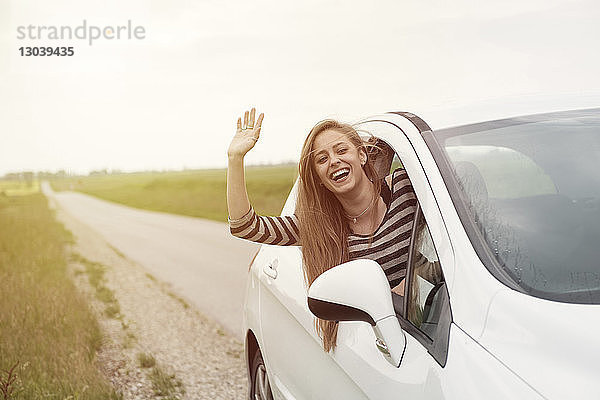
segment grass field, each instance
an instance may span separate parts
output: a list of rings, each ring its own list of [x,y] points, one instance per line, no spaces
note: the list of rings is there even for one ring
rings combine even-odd
[[[39,192],[39,181],[35,180],[31,182],[31,184],[22,181],[12,180],[0,180],[0,196],[5,195],[10,196],[30,194],[34,193]]]
[[[142,173],[120,174],[63,179],[52,181],[53,190],[75,190],[108,200],[139,208],[205,218],[221,221],[227,221],[226,186],[226,170],[222,169],[157,173]],[[297,165],[282,165],[265,167],[247,167],[246,172],[246,182],[251,203],[257,212],[266,215],[278,215],[297,176]]]
[[[21,196],[10,196],[0,195],[0,302],[2,309],[0,317],[0,388],[13,389],[12,395],[0,393],[0,398],[14,399],[114,399],[118,397],[107,381],[101,376],[95,364],[95,354],[102,341],[100,328],[87,303],[67,275],[67,258],[65,244],[73,239],[54,219],[53,213],[48,209],[46,199],[41,193]],[[14,365],[13,374],[9,376],[8,372]]]

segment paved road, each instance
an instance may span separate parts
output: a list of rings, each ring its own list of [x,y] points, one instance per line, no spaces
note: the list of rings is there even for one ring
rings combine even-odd
[[[56,200],[57,205],[65,211],[102,235],[108,243],[128,257],[140,264],[159,279],[172,285],[173,291],[196,306],[205,314],[220,323],[236,337],[242,338],[241,325],[243,299],[249,261],[258,248],[255,244],[231,237],[226,224],[191,217],[141,210],[105,201],[78,192],[53,192],[49,184],[44,183],[41,188],[47,196]]]

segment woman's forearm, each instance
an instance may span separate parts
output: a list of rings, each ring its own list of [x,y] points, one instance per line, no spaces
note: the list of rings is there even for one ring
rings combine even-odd
[[[246,111],[244,115],[244,119],[238,118],[236,132],[228,148],[227,193],[227,197],[228,211],[230,220],[235,220],[240,218],[247,214],[250,210],[250,204],[247,193],[245,181],[244,160],[245,154],[254,147],[259,137],[264,114],[261,113],[255,123],[255,107],[250,111]]]
[[[247,214],[251,207],[248,197],[245,181],[244,160],[244,156],[229,156],[228,160],[227,179],[227,201],[229,217],[230,219],[235,220],[240,218]]]

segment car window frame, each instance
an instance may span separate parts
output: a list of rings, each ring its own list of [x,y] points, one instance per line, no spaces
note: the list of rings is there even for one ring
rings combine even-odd
[[[430,179],[423,166],[423,162],[410,136],[404,129],[417,130],[410,135],[418,134],[423,140],[422,150],[429,151],[424,139],[431,129],[423,120],[414,114],[403,112],[393,112],[383,116],[372,117],[364,121],[360,125],[365,126],[365,130],[390,146],[398,157],[411,182],[421,178],[415,175],[417,171],[412,171],[413,167],[421,170],[417,175],[423,175],[423,182],[422,189],[426,191],[419,195],[419,190],[413,185],[418,207],[415,215],[415,219],[420,212],[427,221],[426,214],[435,219],[437,225],[429,225],[434,244],[448,246],[443,252],[436,248],[442,269],[450,271],[451,279],[454,275],[454,251],[438,201],[431,184]],[[404,317],[407,303],[404,298],[401,314],[396,313],[399,322],[404,331],[409,334],[422,345],[437,363],[443,368],[446,364],[448,352],[450,328],[453,321],[448,288],[449,282],[448,274],[444,274],[445,284],[441,289],[443,296],[443,306],[442,315],[436,334],[432,340]],[[391,135],[383,135],[369,125],[373,123],[392,126],[398,130],[397,134],[401,135],[408,146],[401,152],[395,147],[398,143],[394,138],[396,131]],[[412,260],[415,232],[411,231],[411,240],[409,246],[409,256]],[[414,158],[413,162],[407,163],[403,156],[403,152],[409,157]],[[396,303],[395,307],[399,306],[398,297],[392,292],[392,296]],[[410,278],[412,271],[407,269],[406,279]],[[425,213],[421,207],[423,202],[428,208]],[[393,115],[402,117],[402,121],[396,120],[396,116],[387,117]],[[405,293],[409,293],[410,288],[405,285]],[[431,226],[439,227],[432,231]],[[437,235],[441,235],[436,242]],[[448,258],[446,263],[444,258]]]
[[[412,264],[417,236],[417,224],[415,223],[419,218],[423,218],[429,230],[429,225],[421,207],[419,196],[415,189],[414,193],[417,200],[416,208],[411,231],[407,264],[407,272],[405,278],[404,296],[395,295],[392,291],[393,300],[395,297],[395,303],[396,315],[403,330],[412,336],[422,345],[441,367],[445,366],[447,359],[449,341],[450,327],[453,320],[451,311],[449,295],[446,279],[442,269],[442,275],[444,278],[444,283],[439,289],[441,297],[441,314],[435,331],[432,338],[415,325],[407,318],[409,302],[409,294],[411,290],[411,286],[413,281],[412,276],[414,272],[413,263]],[[397,159],[403,167],[404,164],[402,159],[395,150],[392,159]],[[400,298],[402,302],[400,307],[398,307],[398,301]],[[376,136],[378,139],[383,141],[389,146],[385,140]],[[409,171],[407,170],[409,176],[409,180],[411,180]],[[443,261],[439,260],[441,266]],[[436,248],[436,255],[438,252]]]
[[[429,230],[434,238],[440,235],[440,243],[444,242],[447,246],[439,252],[438,256],[449,258],[444,268],[447,280],[451,289],[454,276],[454,248],[448,232],[447,226],[438,197],[435,193],[429,175],[425,169],[422,158],[424,157],[433,166],[438,167],[426,143],[426,136],[431,134],[431,128],[420,118],[413,114],[405,112],[389,112],[384,115],[372,117],[360,123],[360,126],[374,124],[388,125],[398,130],[391,135],[373,134],[373,127],[367,126],[366,130],[391,147],[398,156],[413,185],[415,194],[421,190],[425,191],[422,199],[428,206],[426,214],[437,213],[440,225],[435,231]],[[410,165],[406,165],[402,154],[413,158],[414,167],[420,171],[420,176]],[[397,135],[402,136],[401,141],[406,142],[405,149],[401,152],[394,146],[400,144],[396,141]],[[411,137],[416,133],[422,138],[422,143],[415,143]],[[428,155],[418,153],[416,148],[429,153]],[[443,184],[446,190],[445,183],[440,175],[438,182]],[[401,121],[397,120],[397,116],[401,116]],[[423,183],[419,189],[419,182]],[[414,131],[409,134],[410,130]]]
[[[411,239],[409,247],[409,255],[407,263],[407,272],[405,282],[404,300],[402,313],[397,317],[403,330],[413,337],[426,348],[428,352],[438,363],[441,367],[445,366],[447,359],[450,329],[452,318],[449,295],[445,276],[444,283],[439,290],[441,294],[441,314],[435,331],[432,338],[407,319],[409,302],[408,297],[413,282],[412,277],[414,273],[413,259],[414,251],[417,235],[417,224],[413,222],[411,234]],[[417,199],[417,206],[414,221],[421,217],[427,222],[421,208],[420,204]]]

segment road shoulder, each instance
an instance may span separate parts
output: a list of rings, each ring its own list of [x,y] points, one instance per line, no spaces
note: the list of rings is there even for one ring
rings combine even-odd
[[[86,293],[102,327],[105,334],[105,341],[98,356],[99,367],[108,377],[118,391],[123,393],[124,399],[151,399],[159,397],[157,382],[161,380],[165,381],[165,387],[173,387],[168,395],[178,398],[201,399],[230,398],[242,398],[246,396],[247,384],[242,344],[218,324],[205,317],[194,307],[171,291],[170,287],[156,279],[141,266],[128,259],[113,248],[97,233],[72,217],[59,207],[56,211],[57,218],[76,237],[76,243],[71,246],[70,271],[79,289]],[[143,359],[155,361],[144,362],[150,367],[142,368]],[[102,276],[93,281],[90,276]]]

